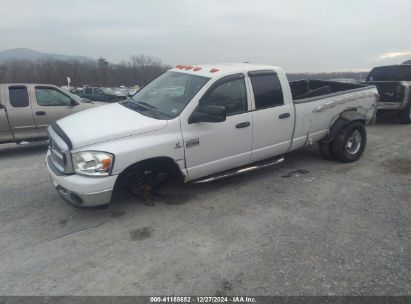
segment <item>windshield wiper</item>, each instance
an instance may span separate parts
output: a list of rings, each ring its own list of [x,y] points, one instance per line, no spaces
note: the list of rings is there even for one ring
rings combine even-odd
[[[138,102],[131,99],[127,99],[119,103],[122,105],[126,107],[136,111],[144,115],[155,118],[160,119],[164,119],[164,118],[168,119],[173,118],[173,116],[162,112],[158,111],[156,107],[151,105],[144,102]],[[156,110],[154,111],[150,111],[149,109]],[[149,113],[146,113],[147,111],[151,114],[147,115]]]
[[[148,109],[149,108],[139,105],[131,100],[130,99],[126,99],[126,100],[120,102],[120,104],[128,108],[130,108],[139,112],[138,110],[143,111],[147,111]]]
[[[157,110],[157,107],[156,107],[145,102],[138,101],[135,103],[140,104],[144,106],[149,107],[149,108]]]

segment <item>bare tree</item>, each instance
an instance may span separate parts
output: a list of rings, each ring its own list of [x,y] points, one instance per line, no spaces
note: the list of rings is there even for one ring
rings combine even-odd
[[[76,86],[88,85],[99,86],[117,86],[124,85],[129,86],[138,85],[142,86],[146,84],[154,78],[169,68],[168,66],[162,63],[160,59],[144,55],[134,55],[129,60],[125,60],[118,64],[113,64],[101,57],[95,61],[84,61],[72,60],[64,61],[51,58],[43,58],[36,61],[24,60],[9,60],[0,65],[0,81],[3,82],[49,83],[59,85],[65,85],[67,75],[72,79],[72,84]]]

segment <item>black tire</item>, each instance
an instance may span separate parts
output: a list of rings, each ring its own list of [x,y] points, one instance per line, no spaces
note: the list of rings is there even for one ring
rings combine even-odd
[[[411,122],[411,98],[405,108],[400,111],[399,112],[399,119],[401,123],[406,124],[410,124]]]
[[[167,169],[160,165],[153,162],[147,162],[134,165],[133,167],[129,168],[125,176],[127,189],[134,194],[143,198],[146,200],[151,194],[155,194],[157,189],[162,185],[168,181],[169,177]]]
[[[335,160],[335,157],[333,156],[331,146],[332,142],[330,143],[321,143],[320,141],[319,146],[319,151],[322,157],[323,158],[327,160]]]
[[[332,155],[334,156],[336,160],[346,163],[355,161],[359,159],[363,153],[365,149],[367,138],[366,131],[364,123],[358,121],[354,121],[342,129],[332,143],[331,146]]]

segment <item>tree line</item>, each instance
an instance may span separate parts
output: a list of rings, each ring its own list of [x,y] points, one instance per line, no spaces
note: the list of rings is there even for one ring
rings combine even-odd
[[[36,60],[16,59],[10,59],[0,63],[0,83],[41,83],[54,84],[60,86],[67,85],[67,77],[71,78],[71,85],[76,86],[81,86],[85,85],[94,86],[105,86],[110,87],[144,85],[171,67],[154,57],[143,55],[135,55],[117,64],[108,62],[104,57],[94,61],[64,60],[59,60],[47,57]],[[367,72],[336,72],[334,73],[293,73],[287,74],[290,81],[294,80],[311,78],[316,79],[351,78],[364,82]]]
[[[71,78],[71,85],[76,86],[90,85],[91,86],[106,86],[110,87],[125,86],[132,86],[136,85],[143,86],[160,74],[170,68],[167,64],[162,63],[160,59],[144,55],[131,56],[129,60],[125,60],[118,64],[109,63],[105,58],[100,58],[95,61],[63,60],[59,60],[49,57],[42,58],[37,60],[17,59],[10,59],[0,63],[0,83],[41,83],[54,84],[60,86],[67,85],[67,77]]]

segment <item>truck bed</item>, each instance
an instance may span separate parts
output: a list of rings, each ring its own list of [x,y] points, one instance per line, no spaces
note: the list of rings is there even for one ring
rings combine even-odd
[[[296,117],[292,144],[289,150],[294,150],[309,144],[317,142],[327,135],[330,127],[343,111],[354,110],[363,117],[365,122],[369,123],[373,120],[376,109],[376,103],[378,91],[375,86],[327,81],[313,80],[304,80],[290,83],[292,94],[298,100],[294,100],[295,113]]]
[[[369,85],[363,84],[358,84],[338,82],[333,81],[315,80],[310,80],[303,80],[293,81],[289,82],[293,99],[295,103],[306,102],[316,100],[320,98],[325,95],[347,93],[347,91],[356,90],[364,88]]]

